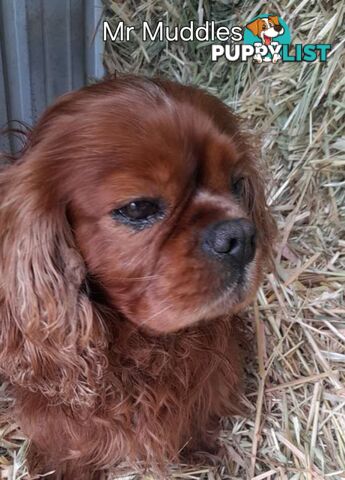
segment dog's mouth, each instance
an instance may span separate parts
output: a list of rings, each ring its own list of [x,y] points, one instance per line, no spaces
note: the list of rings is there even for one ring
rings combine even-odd
[[[230,303],[243,301],[244,297],[245,297],[247,292],[250,287],[250,273],[251,269],[248,265],[243,271],[240,271],[235,274],[231,271],[231,281],[229,281],[225,275],[224,278],[224,282],[222,292],[218,298],[218,301],[221,297],[226,304]]]
[[[272,40],[272,38],[264,34],[263,37],[265,46],[266,45],[270,45]]]

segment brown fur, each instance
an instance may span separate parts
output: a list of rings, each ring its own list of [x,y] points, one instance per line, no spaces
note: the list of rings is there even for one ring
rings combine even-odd
[[[53,477],[71,480],[98,478],[98,472],[125,461],[133,464],[137,461],[163,475],[167,462],[177,460],[179,454],[213,445],[219,418],[240,411],[238,396],[241,386],[241,366],[235,315],[251,301],[261,280],[263,268],[268,259],[274,231],[272,219],[266,207],[262,181],[255,160],[240,128],[238,119],[217,99],[196,88],[179,86],[171,82],[127,76],[106,81],[63,96],[45,113],[32,133],[24,155],[15,165],[6,168],[0,175],[0,323],[0,372],[9,382],[16,401],[14,415],[34,445],[29,460],[32,472],[44,473],[50,469],[57,470]],[[256,225],[258,233],[257,253],[242,292],[226,296],[221,269],[198,251],[199,234],[211,221],[237,217],[250,218]],[[149,228],[135,232],[111,219],[109,212],[134,198],[148,195],[162,196],[167,206],[166,217]],[[240,201],[231,194],[229,183],[234,174],[245,175],[245,191]]]

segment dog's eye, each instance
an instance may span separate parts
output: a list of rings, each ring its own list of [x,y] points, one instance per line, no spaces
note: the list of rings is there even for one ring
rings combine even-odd
[[[231,186],[231,190],[234,195],[239,198],[244,194],[245,182],[244,176],[239,178],[235,179],[232,182]]]
[[[266,30],[267,28],[266,24],[265,26],[264,24],[262,27],[262,30]]]
[[[120,208],[111,211],[111,216],[122,223],[128,224],[137,227],[142,228],[148,226],[152,224],[163,216],[163,211],[160,200],[155,199],[138,199],[132,201]]]
[[[119,209],[119,213],[128,218],[132,220],[141,220],[146,219],[154,215],[158,212],[159,208],[157,204],[150,201],[144,200],[139,201],[133,201],[123,207]]]

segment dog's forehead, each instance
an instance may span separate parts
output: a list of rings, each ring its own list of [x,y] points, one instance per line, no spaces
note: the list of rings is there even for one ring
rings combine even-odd
[[[166,194],[171,196],[175,196],[188,187],[197,187],[199,182],[204,187],[210,186],[214,187],[224,185],[224,179],[228,178],[230,170],[237,165],[240,155],[234,139],[218,131],[210,122],[205,124],[196,121],[190,122],[175,123],[170,119],[165,123],[161,120],[156,128],[150,128],[149,135],[133,136],[127,140],[122,137],[122,141],[126,143],[122,149],[117,149],[102,178],[107,188],[129,197],[140,192],[144,195]]]
[[[154,197],[166,199],[171,205],[183,200],[186,192],[200,188],[218,193],[228,191],[230,177],[234,168],[243,161],[239,161],[243,156],[243,143],[233,116],[218,105],[201,109],[200,105],[169,99],[159,105],[139,102],[134,110],[133,102],[127,103],[127,96],[120,105],[117,101],[106,109],[99,109],[99,117],[89,116],[80,124],[83,128],[74,130],[75,136],[83,147],[82,151],[78,151],[78,159],[74,162],[66,162],[66,169],[72,173],[64,179],[64,195],[80,205],[84,205],[87,212],[105,212],[140,197]],[[60,148],[67,148],[69,142],[65,141]],[[68,159],[68,152],[63,157]]]
[[[105,214],[115,208],[120,208],[125,204],[139,198],[159,198],[172,207],[201,192],[205,194],[218,195],[228,194],[232,177],[238,169],[243,169],[242,158],[235,143],[225,135],[210,135],[207,140],[201,144],[195,143],[195,138],[183,145],[177,143],[174,147],[166,145],[163,140],[159,145],[149,141],[150,147],[143,149],[143,145],[133,143],[132,147],[122,154],[120,160],[114,156],[111,162],[107,161],[107,169],[101,169],[101,174],[94,180],[90,177],[85,187],[78,188],[78,197],[76,201],[87,214],[96,218],[99,214]],[[209,198],[204,195],[201,199]]]

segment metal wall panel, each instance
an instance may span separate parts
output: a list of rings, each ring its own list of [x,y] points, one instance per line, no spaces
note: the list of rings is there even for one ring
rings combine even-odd
[[[0,0],[0,129],[11,121],[18,120],[32,126],[44,109],[59,95],[87,84],[92,79],[101,78],[104,74],[102,58],[103,52],[102,29],[99,27],[103,9],[101,0]],[[12,152],[17,148],[17,142],[14,137],[9,137]],[[8,148],[8,140],[3,137],[0,141],[0,148]]]

